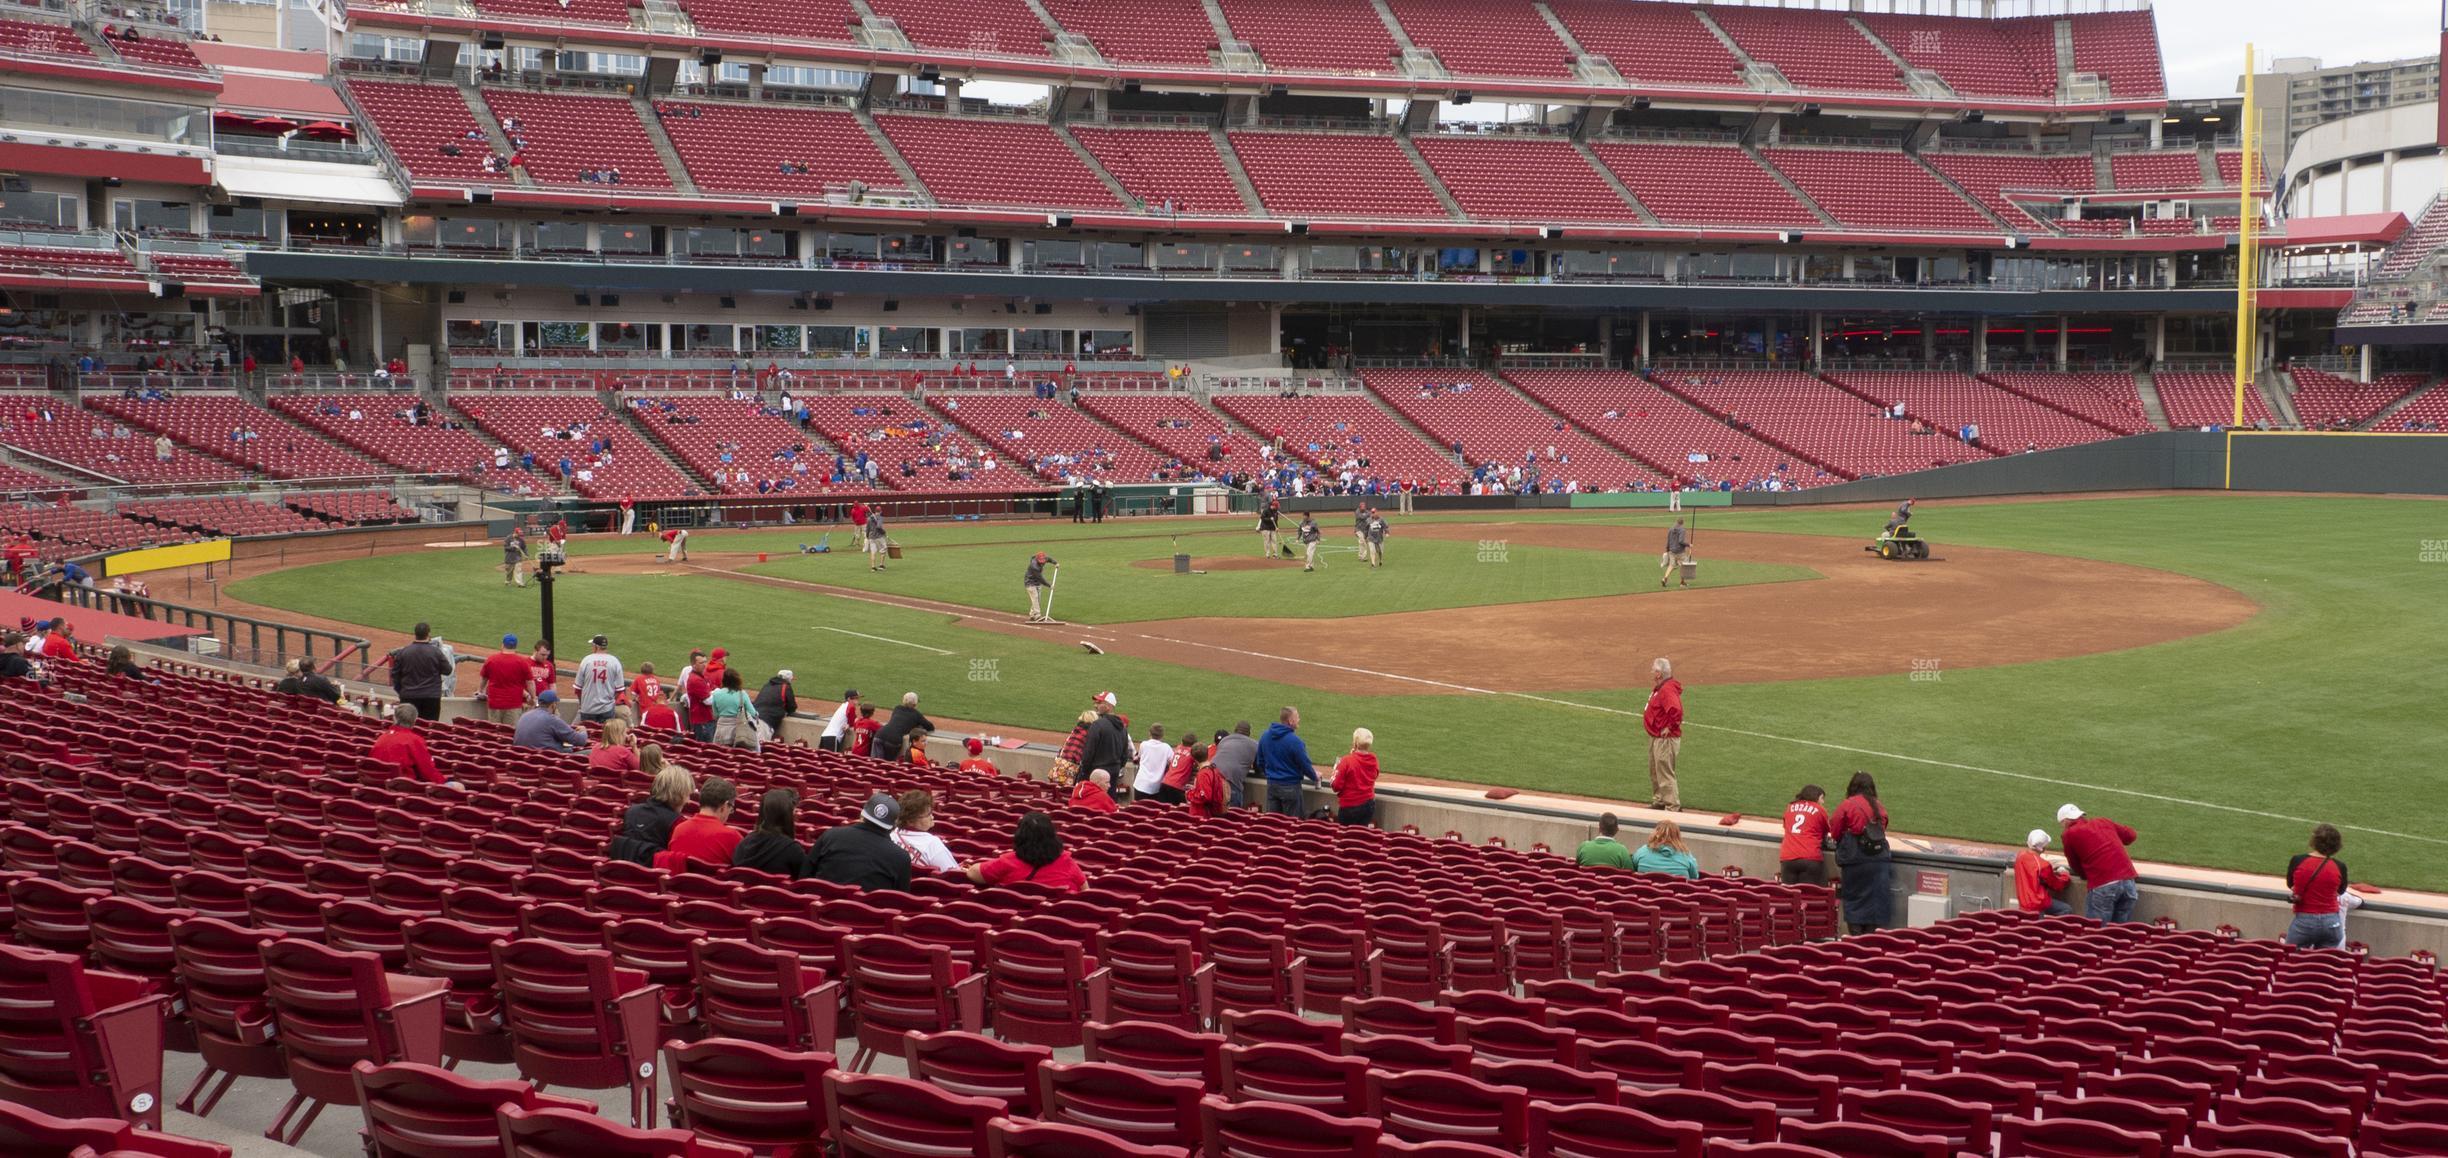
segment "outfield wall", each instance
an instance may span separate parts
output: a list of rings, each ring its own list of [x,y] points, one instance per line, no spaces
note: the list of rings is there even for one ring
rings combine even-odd
[[[1736,506],[1787,506],[2021,495],[2152,490],[2217,490],[2363,494],[2448,495],[2448,435],[2235,430],[2159,432],[1798,491],[1736,493],[1730,497]]]
[[[2232,489],[2404,494],[2448,494],[2448,435],[2368,432],[2284,432],[2230,431],[2221,436],[2231,457],[2228,484]]]

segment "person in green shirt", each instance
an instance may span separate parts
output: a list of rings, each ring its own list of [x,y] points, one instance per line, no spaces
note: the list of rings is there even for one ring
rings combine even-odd
[[[1598,820],[1599,836],[1580,844],[1575,854],[1576,865],[1585,867],[1596,866],[1629,869],[1634,868],[1634,857],[1631,851],[1616,838],[1620,822],[1613,813],[1603,813]]]
[[[1646,843],[1633,853],[1631,866],[1636,872],[1669,874],[1698,880],[1700,873],[1696,858],[1686,847],[1679,826],[1672,820],[1660,820]]]
[[[720,745],[758,750],[761,746],[757,731],[753,697],[744,690],[744,683],[736,669],[725,669],[720,688],[709,696],[708,703],[716,718],[715,740]]]

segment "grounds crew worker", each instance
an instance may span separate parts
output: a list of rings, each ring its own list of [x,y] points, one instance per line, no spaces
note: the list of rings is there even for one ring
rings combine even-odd
[[[1355,545],[1362,560],[1366,562],[1368,550],[1368,528],[1371,511],[1367,503],[1363,502],[1356,505],[1354,513],[1355,521]]]
[[[1321,536],[1321,532],[1311,513],[1305,512],[1297,529],[1297,535],[1304,548],[1304,572],[1315,571],[1316,553]]]
[[[1371,509],[1363,536],[1364,555],[1371,568],[1383,567],[1383,547],[1387,531],[1387,525],[1380,510]]]
[[[1041,595],[1049,586],[1045,572],[1050,567],[1059,569],[1058,561],[1041,551],[1033,555],[1026,569],[1024,580],[1024,586],[1030,606],[1028,623],[1047,622],[1047,617],[1041,612]]]
[[[1270,497],[1262,510],[1257,529],[1261,536],[1264,556],[1271,559],[1276,556],[1278,549],[1278,535],[1277,530],[1280,513],[1280,502]]]
[[[1678,566],[1690,563],[1688,532],[1685,528],[1683,520],[1677,519],[1668,531],[1662,561],[1661,589],[1667,587],[1676,574]],[[1687,587],[1690,583],[1686,578],[1681,585]]]
[[[1910,520],[1915,499],[1909,498],[1902,502],[1886,525],[1885,531],[1891,534],[1897,529],[1906,525]]]

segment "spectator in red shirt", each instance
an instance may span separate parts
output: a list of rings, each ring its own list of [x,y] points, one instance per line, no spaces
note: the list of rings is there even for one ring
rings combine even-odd
[[[698,810],[674,827],[665,851],[657,855],[654,866],[674,872],[685,872],[692,861],[717,866],[729,866],[743,834],[727,823],[736,803],[734,786],[724,778],[709,775],[701,784],[697,793]]]
[[[589,753],[589,770],[615,775],[638,770],[639,761],[635,737],[625,719],[616,716],[603,724],[599,743]]]
[[[874,719],[875,709],[873,705],[862,703],[859,709],[859,717],[851,725],[854,735],[851,745],[851,753],[856,756],[871,756],[873,748],[873,737],[883,726]]]
[[[966,873],[971,881],[982,884],[1001,884],[1025,882],[1073,893],[1084,891],[1087,880],[1064,847],[1050,816],[1040,812],[1032,812],[1023,816],[1017,824],[1013,840],[1013,851],[993,860],[969,866]]]
[[[1188,729],[1188,740],[1176,749],[1173,761],[1161,781],[1158,796],[1160,803],[1186,804],[1188,788],[1198,768],[1208,760],[1208,748],[1206,742],[1200,738],[1197,729]]]
[[[437,769],[426,743],[414,726],[419,718],[417,710],[413,704],[399,703],[393,709],[393,726],[376,739],[369,753],[370,758],[396,766],[409,776],[427,783],[444,784],[447,780]]]
[[[1094,812],[1114,813],[1119,809],[1108,792],[1109,774],[1099,769],[1075,784],[1070,800],[1071,806]]]
[[[1806,883],[1824,886],[1827,881],[1825,847],[1829,832],[1829,816],[1823,804],[1824,791],[1819,785],[1804,785],[1787,808],[1780,851],[1780,881],[1786,884]]]
[[[702,664],[691,667],[686,677],[683,689],[688,730],[695,739],[704,742],[711,742],[715,726],[715,716],[710,698],[717,686],[709,677],[706,669]]]
[[[2013,867],[2019,909],[2025,912],[2049,916],[2070,915],[2072,907],[2057,896],[2071,883],[2071,876],[2042,854],[2052,841],[2046,830],[2034,829],[2027,835],[2027,847],[2016,858]]]
[[[1885,926],[1891,920],[1893,901],[1891,890],[1892,856],[1885,833],[1889,815],[1880,801],[1874,779],[1865,771],[1856,771],[1847,785],[1847,795],[1830,821],[1830,834],[1834,841],[1841,878],[1839,894],[1849,932],[1862,935]]]
[[[1186,803],[1192,815],[1207,818],[1222,817],[1229,804],[1229,787],[1211,759],[1202,758],[1186,793]]]
[[[538,694],[548,690],[556,690],[558,675],[551,646],[545,642],[539,642],[530,658],[534,691]]]
[[[650,661],[641,664],[638,675],[631,681],[629,689],[630,697],[639,714],[639,719],[643,720],[649,708],[665,701],[662,681],[655,675],[654,666]]]
[[[984,742],[981,738],[972,736],[965,741],[967,757],[960,762],[958,766],[962,771],[991,775],[999,775],[1000,770],[993,762],[983,756]]]
[[[1653,791],[1650,808],[1671,812],[1681,811],[1676,769],[1683,721],[1682,684],[1673,677],[1670,659],[1659,657],[1652,664],[1653,690],[1643,713],[1644,728],[1650,737],[1650,772]]]
[[[1368,728],[1358,728],[1353,732],[1351,752],[1337,762],[1332,771],[1331,786],[1336,791],[1338,800],[1337,823],[1348,825],[1374,825],[1376,799],[1374,788],[1379,776],[1378,762],[1373,752],[1373,733]]]
[[[66,662],[78,661],[75,649],[73,625],[64,619],[54,620],[52,629],[44,644],[43,655],[46,660]]]
[[[2138,875],[2126,849],[2137,837],[2135,830],[2107,818],[2088,818],[2080,807],[2068,802],[2057,813],[2069,871],[2083,878],[2087,887],[2085,916],[2107,923],[2131,922],[2138,897]]]
[[[504,635],[501,650],[488,657],[481,666],[479,672],[488,718],[497,723],[514,725],[524,708],[533,700],[535,672],[530,660],[517,651],[518,641],[516,635]]]
[[[2309,854],[2298,854],[2289,861],[2286,877],[2293,903],[2293,918],[2284,939],[2288,944],[2308,948],[2342,948],[2344,944],[2343,918],[2349,879],[2347,867],[2335,857],[2342,849],[2342,836],[2334,826],[2325,823],[2316,825],[2311,832]]]

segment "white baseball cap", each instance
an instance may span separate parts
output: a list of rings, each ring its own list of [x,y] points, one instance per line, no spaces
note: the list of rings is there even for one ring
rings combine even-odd
[[[2052,838],[2045,830],[2033,829],[2027,836],[2027,845],[2034,849],[2046,848],[2051,842]]]
[[[1114,693],[1110,691],[1104,691],[1096,694],[1093,698],[1093,702],[1100,703],[1110,708],[1118,706],[1118,701]]]
[[[2078,806],[2070,802],[2060,807],[2056,814],[2057,820],[2061,825],[2084,816],[2084,811]]]

